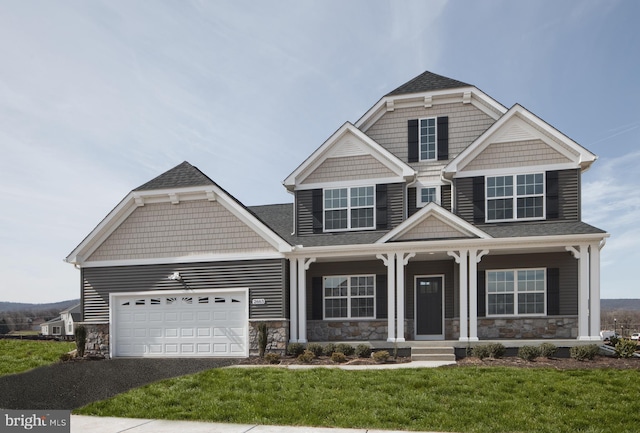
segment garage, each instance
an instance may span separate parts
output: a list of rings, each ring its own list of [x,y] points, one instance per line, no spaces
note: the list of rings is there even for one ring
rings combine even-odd
[[[229,289],[227,290],[192,290],[116,293],[110,294],[111,357],[248,357],[248,289]]]

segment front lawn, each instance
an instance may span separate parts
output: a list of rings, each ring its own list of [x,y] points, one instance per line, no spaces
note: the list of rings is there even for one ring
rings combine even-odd
[[[58,361],[61,355],[75,349],[75,342],[69,342],[27,340],[26,340],[0,339],[0,376],[17,373],[32,369],[41,366],[51,364]]]
[[[640,407],[640,372],[636,370],[582,370],[562,371],[539,369],[454,367],[433,369],[347,371],[331,369],[291,370],[272,368],[225,368],[158,382],[79,409],[75,413],[87,415],[281,425],[303,425],[331,427],[468,432],[634,432],[638,430]]]

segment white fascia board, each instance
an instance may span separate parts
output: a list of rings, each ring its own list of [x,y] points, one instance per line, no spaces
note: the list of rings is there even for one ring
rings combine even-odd
[[[113,260],[97,261],[89,261],[85,262],[80,266],[83,268],[94,268],[104,267],[127,266],[150,265],[169,264],[180,264],[210,262],[218,262],[257,260],[280,259],[285,258],[284,253],[275,252],[271,253],[242,253],[220,254],[204,254],[174,257],[142,259]]]
[[[540,173],[553,170],[565,170],[577,168],[575,163],[565,163],[563,164],[550,164],[533,166],[515,167],[510,167],[495,169],[489,169],[466,171],[455,174],[454,178],[464,178],[482,176],[486,177],[509,175]]]
[[[381,184],[398,183],[406,181],[406,178],[402,177],[386,178],[379,178],[361,179],[344,181],[328,182],[304,184],[297,186],[296,190],[322,189],[328,188],[341,188],[363,186],[369,186],[377,184]]]
[[[283,181],[283,185],[289,190],[301,188],[300,182],[305,178],[305,173],[311,173],[318,167],[328,158],[333,147],[342,137],[348,133],[352,134],[371,151],[368,153],[400,177],[404,179],[412,178],[416,174],[415,170],[373,140],[352,124],[350,122],[346,122],[330,137],[309,157]]]
[[[425,219],[431,216],[435,217],[444,223],[463,233],[476,236],[482,239],[486,239],[491,238],[491,236],[459,217],[434,203],[429,203],[401,224],[376,241],[377,244],[386,243],[409,231]]]
[[[430,100],[429,105],[436,105],[450,103],[465,103],[464,93],[470,93],[471,96],[470,103],[491,117],[497,119],[507,111],[506,107],[473,86],[464,87],[426,92],[386,96],[381,99],[362,116],[355,124],[355,126],[365,132],[388,111],[398,108],[405,108],[416,107],[425,105],[425,101]]]

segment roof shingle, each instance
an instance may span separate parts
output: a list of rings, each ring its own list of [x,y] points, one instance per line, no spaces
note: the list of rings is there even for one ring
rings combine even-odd
[[[212,180],[195,167],[186,161],[180,164],[133,190],[135,191],[150,190],[156,190],[174,188],[209,185],[215,184]]]
[[[400,86],[386,95],[387,96],[415,93],[419,93],[437,90],[449,89],[463,87],[469,87],[470,85],[463,82],[426,71],[425,72]]]

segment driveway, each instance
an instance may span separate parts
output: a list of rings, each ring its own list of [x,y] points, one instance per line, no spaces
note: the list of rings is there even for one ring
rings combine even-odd
[[[94,361],[64,362],[38,368],[24,373],[0,377],[0,409],[62,409],[71,410],[95,401],[102,400],[142,385],[163,379],[199,372],[209,369],[232,365],[238,363],[238,359],[117,359]]]

